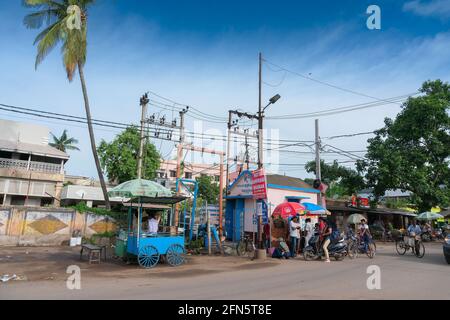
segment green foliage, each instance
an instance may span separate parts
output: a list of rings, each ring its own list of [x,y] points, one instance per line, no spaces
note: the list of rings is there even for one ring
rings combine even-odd
[[[102,216],[107,216],[115,220],[118,226],[121,227],[127,226],[127,213],[125,212],[117,211],[113,211],[102,208],[91,208],[87,206],[85,202],[81,201],[81,202],[74,206],[70,206],[69,208],[73,209],[82,214],[87,213],[89,213]]]
[[[322,181],[330,187],[327,191],[327,196],[334,198],[347,195],[348,196],[353,194],[365,187],[365,182],[363,177],[356,171],[346,167],[342,166],[335,160],[332,165],[324,163],[326,162],[321,159],[321,169]],[[316,170],[315,161],[311,161],[306,164],[305,168],[307,172],[316,174]]]
[[[198,196],[203,200],[208,202],[208,204],[216,204],[218,203],[219,195],[220,191],[219,184],[214,181],[214,177],[204,175],[204,176],[197,177],[196,180],[198,183]]]
[[[384,204],[387,208],[398,209],[410,207],[411,204],[410,201],[403,199],[387,199]]]
[[[63,61],[69,81],[72,81],[76,70],[79,64],[83,66],[86,60],[87,36],[87,7],[95,1],[93,0],[68,0],[60,1],[38,0],[23,0],[24,6],[35,11],[25,16],[23,22],[26,27],[30,29],[41,29],[45,24],[46,28],[36,36],[34,44],[37,45],[36,68],[55,47],[60,44],[62,49]],[[81,10],[81,30],[74,28],[72,30],[68,28],[68,22],[72,16],[66,12],[70,5],[77,5]]]
[[[450,101],[450,84],[437,80],[425,82],[420,90],[423,95],[415,98],[410,97],[395,120],[387,118],[384,127],[376,132],[376,136],[368,140],[369,146],[365,161],[359,161],[358,166],[360,170],[365,170],[368,183],[373,187],[375,196],[380,197],[389,189],[409,190],[414,194],[412,200],[420,212],[428,211],[435,206],[448,206],[450,199],[449,183],[450,179],[450,119],[449,115]]]
[[[109,180],[121,183],[138,178],[137,177],[137,173],[138,155],[140,143],[140,133],[136,127],[128,127],[127,129],[118,135],[116,137],[110,144],[103,140],[102,140],[98,148],[99,157],[102,165],[106,170]],[[145,143],[144,146],[143,171],[143,179],[152,179],[156,177],[156,170],[158,170],[160,165],[160,156],[155,147],[152,143]]]
[[[79,151],[80,149],[75,145],[78,144],[78,140],[74,138],[69,138],[67,134],[67,130],[64,130],[60,137],[56,137],[53,133],[51,133],[53,140],[53,142],[48,144],[51,146],[61,151],[65,152],[68,150],[75,150]]]

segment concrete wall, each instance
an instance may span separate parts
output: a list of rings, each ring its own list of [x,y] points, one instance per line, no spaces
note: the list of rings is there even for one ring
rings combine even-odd
[[[306,199],[302,201],[317,204],[317,194],[300,191],[291,190],[283,189],[268,188],[268,201],[273,204],[278,205],[283,203],[287,201],[285,197],[291,196],[298,197],[302,196],[303,197],[308,197],[311,199]]]
[[[112,218],[88,213],[82,214],[71,209],[55,208],[6,207],[0,207],[0,246],[52,246],[61,245],[69,240],[75,230],[81,230],[82,236],[89,237],[97,233],[111,232],[116,230],[116,226]]]

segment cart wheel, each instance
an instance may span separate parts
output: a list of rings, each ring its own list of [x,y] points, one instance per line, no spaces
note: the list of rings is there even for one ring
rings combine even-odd
[[[155,266],[158,263],[160,256],[157,249],[153,246],[151,245],[147,245],[149,246],[142,247],[139,252],[138,259],[139,265],[144,268],[151,268]]]
[[[184,263],[185,261],[184,253],[185,253],[184,249],[182,246],[178,244],[174,244],[169,247],[166,254],[166,259],[168,263],[172,266],[178,266]]]

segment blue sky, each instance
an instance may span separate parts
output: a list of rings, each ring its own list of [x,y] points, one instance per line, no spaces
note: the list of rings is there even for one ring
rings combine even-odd
[[[86,75],[93,116],[101,119],[131,123],[139,120],[139,97],[148,90],[224,118],[230,108],[255,112],[257,107],[257,55],[261,50],[266,59],[291,70],[355,91],[379,98],[398,96],[415,92],[424,80],[440,78],[448,81],[450,74],[450,0],[320,1],[179,1],[99,0],[89,13],[89,42]],[[84,116],[81,91],[78,79],[71,83],[66,80],[58,48],[53,51],[38,69],[34,69],[35,48],[32,44],[37,31],[23,28],[22,19],[27,12],[18,1],[0,0],[0,30],[0,103],[15,105]],[[373,101],[369,98],[351,94],[282,72],[275,72],[266,66],[263,70],[264,81],[269,84],[263,87],[264,101],[278,92],[283,98],[268,110],[267,116],[312,112]],[[382,126],[384,117],[394,117],[401,107],[391,104],[374,108],[320,118],[322,137],[374,130]],[[87,130],[79,126],[10,114],[0,109],[0,118],[46,124],[56,135],[65,128],[80,141],[81,152],[72,152],[67,169],[72,174],[95,176],[90,154]],[[266,121],[267,128],[278,130],[280,138],[310,140],[314,135],[314,117],[296,120]],[[371,3],[381,7],[382,30],[368,30],[366,26],[366,9]],[[347,150],[364,150],[368,136],[351,138],[328,141],[334,146]],[[199,123],[190,118],[187,124],[188,129],[214,134],[225,134],[225,124]],[[278,160],[282,163],[305,163],[313,156],[283,153]],[[301,167],[280,166],[279,172],[301,177],[307,176]],[[117,130],[96,130],[97,140],[113,138]],[[154,142],[163,155],[169,155],[173,144]],[[212,158],[188,155],[190,160],[213,162]],[[221,143],[205,143],[204,147],[223,148]],[[150,113],[164,112],[150,105]],[[337,156],[339,160],[346,161],[346,156]],[[327,160],[334,159],[329,155],[324,155]]]

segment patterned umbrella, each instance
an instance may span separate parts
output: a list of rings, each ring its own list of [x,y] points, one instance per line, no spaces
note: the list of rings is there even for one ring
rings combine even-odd
[[[115,187],[108,192],[108,195],[111,197],[134,198],[141,197],[156,198],[161,197],[171,197],[173,196],[172,192],[168,189],[157,183],[152,181],[141,179],[136,179],[125,182]]]
[[[306,208],[302,205],[298,203],[292,202],[287,202],[279,205],[275,208],[272,215],[274,216],[281,215],[282,219],[286,219],[290,217],[295,216],[298,214],[303,215]]]

